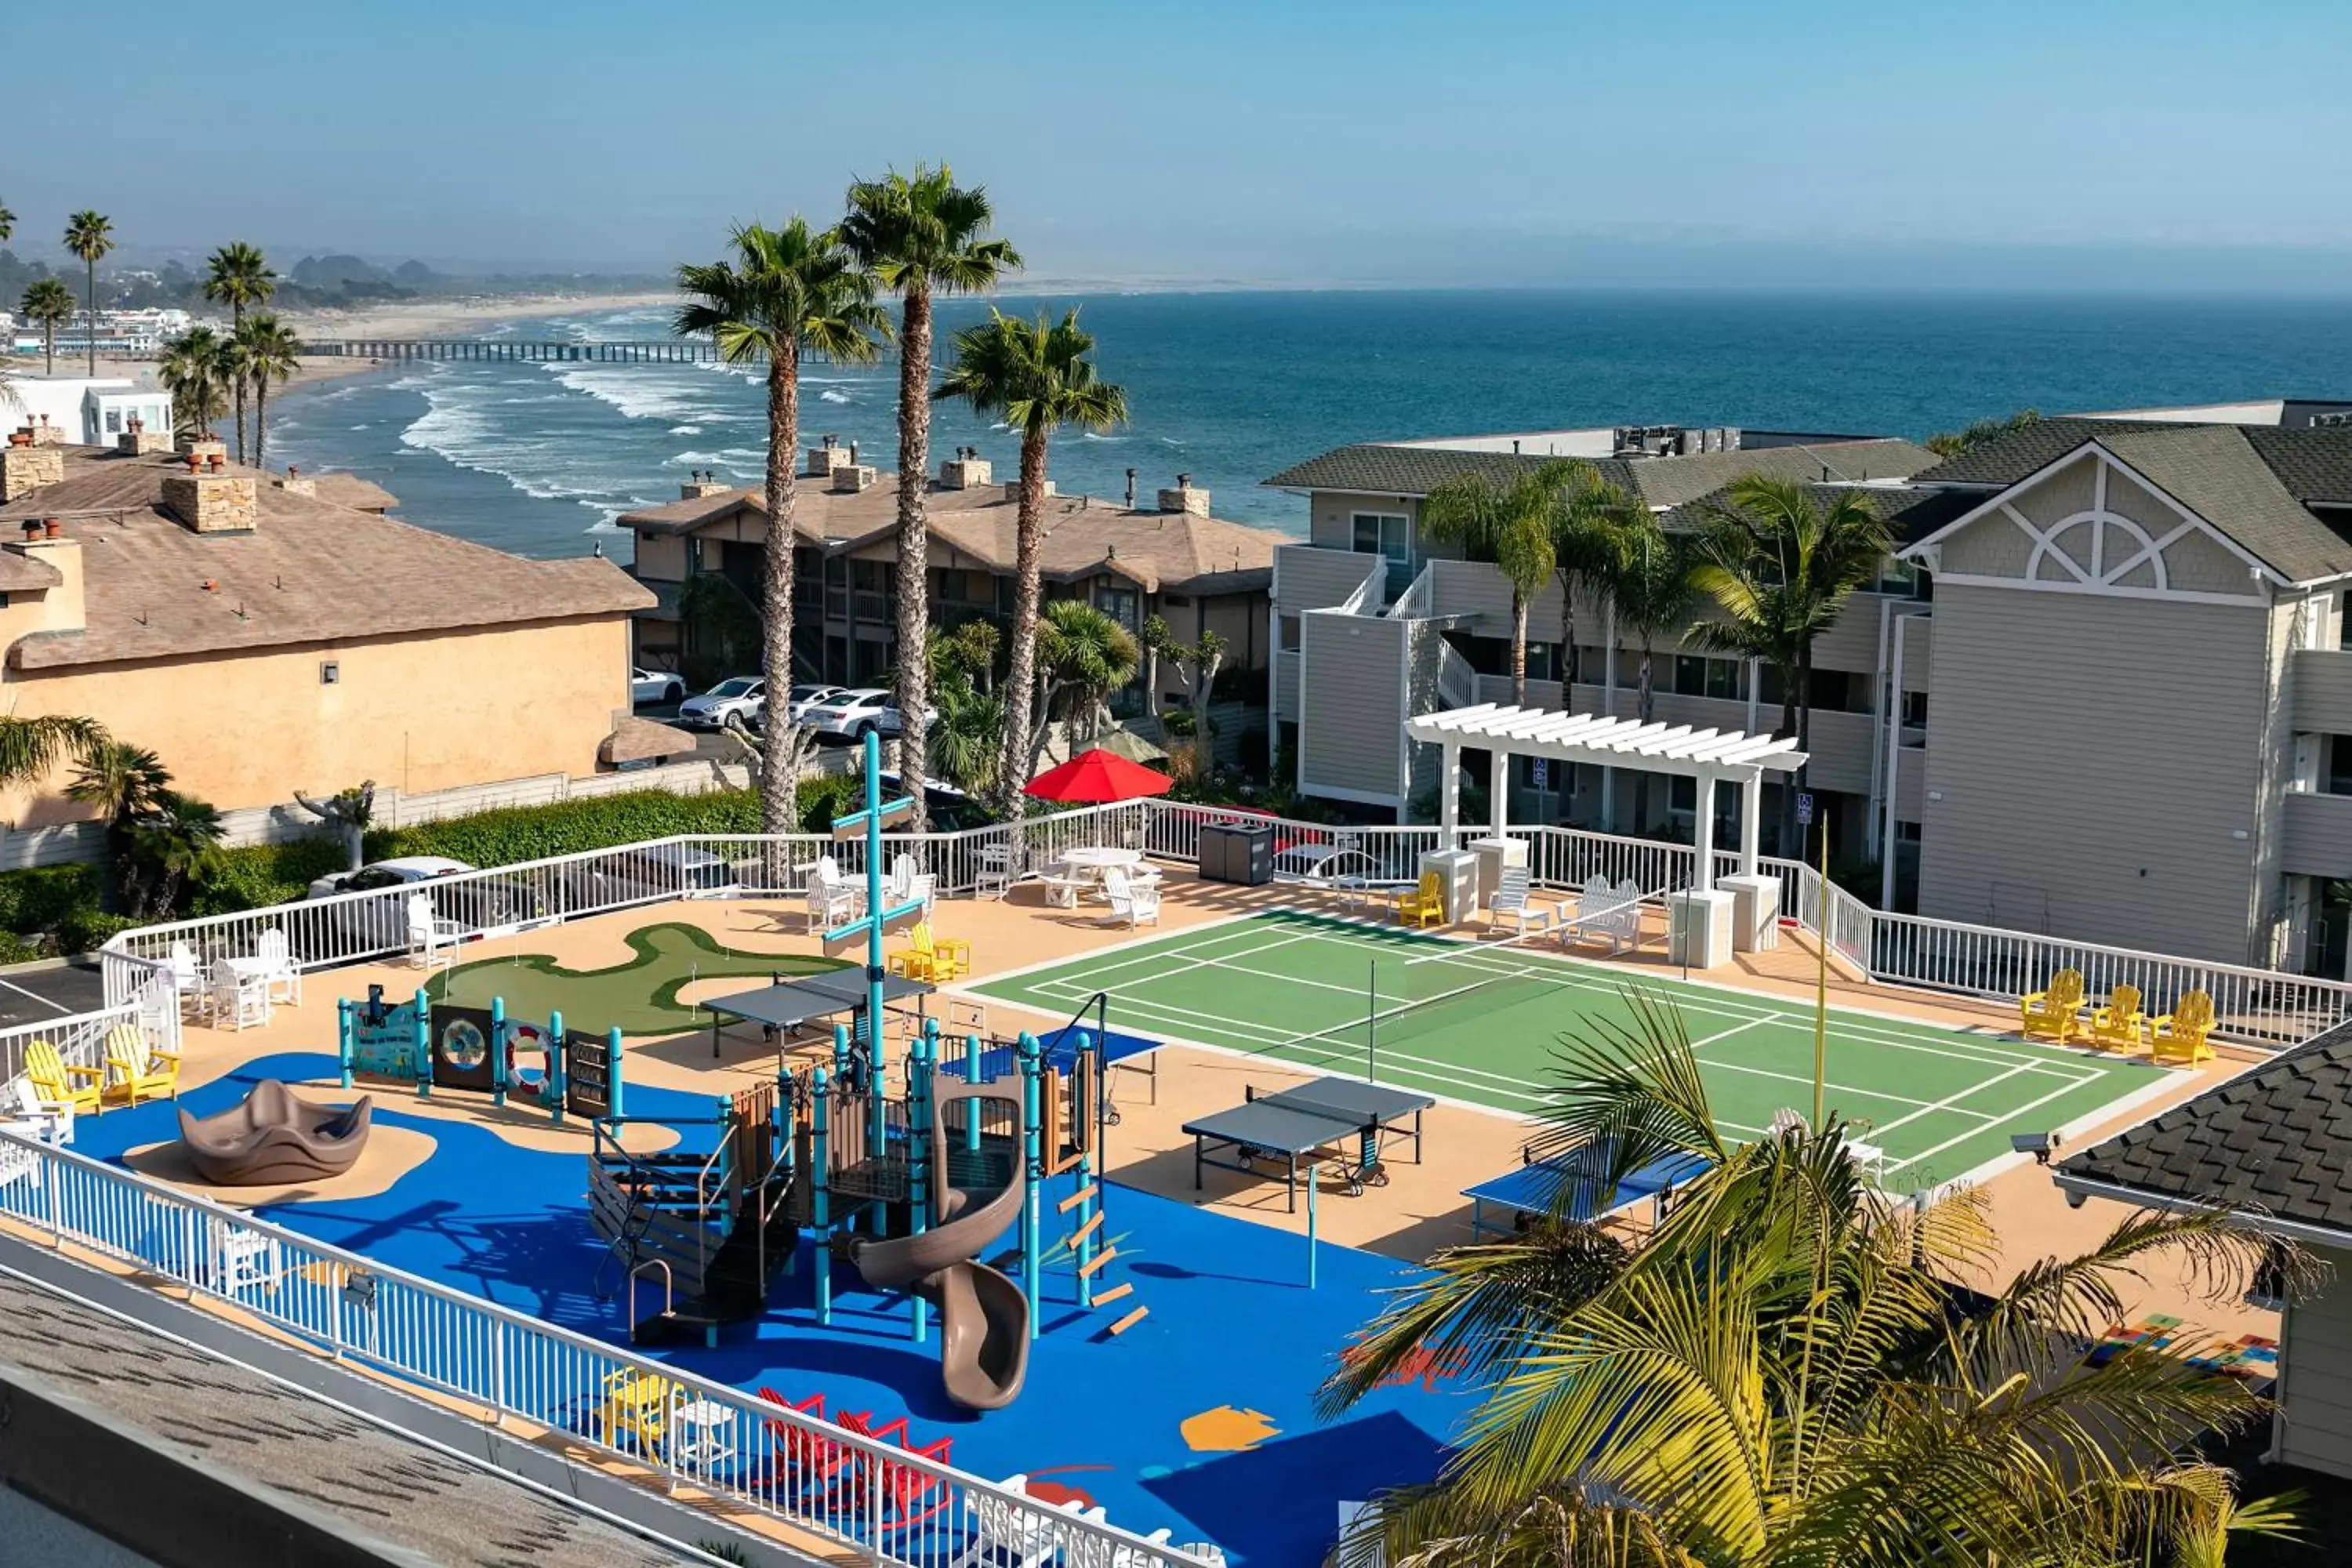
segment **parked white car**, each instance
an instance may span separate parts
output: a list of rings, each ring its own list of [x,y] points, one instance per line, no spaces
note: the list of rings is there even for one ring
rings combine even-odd
[[[631,693],[633,704],[677,702],[685,697],[686,689],[682,678],[675,672],[633,668],[631,673]]]
[[[903,717],[896,704],[894,693],[885,688],[845,689],[810,707],[800,721],[812,730],[820,740],[858,741],[870,732],[887,738],[897,737],[904,731]]]
[[[803,683],[792,687],[786,709],[786,717],[788,724],[800,725],[808,722],[811,710],[845,696],[845,689],[832,685]]]
[[[765,679],[754,677],[733,677],[721,681],[705,693],[686,700],[679,708],[677,722],[690,728],[718,729],[751,727],[763,717],[765,701]]]
[[[410,885],[430,895],[436,916],[472,930],[497,928],[539,918],[545,913],[533,889],[515,879],[495,878],[447,883],[446,879],[477,870],[472,865],[445,856],[410,856],[373,862],[356,870],[324,876],[311,882],[306,897],[313,900]],[[406,912],[402,898],[357,900],[338,906],[331,915],[320,911],[341,934],[333,946],[336,954],[396,949],[405,942]]]

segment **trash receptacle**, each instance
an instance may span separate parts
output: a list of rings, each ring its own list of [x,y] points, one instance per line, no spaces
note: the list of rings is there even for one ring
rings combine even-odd
[[[1200,879],[1253,886],[1266,884],[1272,880],[1274,828],[1270,822],[1229,822],[1203,825],[1200,834],[1198,866]]]

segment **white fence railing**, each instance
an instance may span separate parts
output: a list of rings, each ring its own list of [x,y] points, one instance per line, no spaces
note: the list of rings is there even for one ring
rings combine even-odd
[[[846,1560],[927,1568],[993,1561],[1181,1568],[1199,1560],[1100,1521],[1052,1506],[921,1456],[416,1277],[68,1151],[0,1132],[0,1218],[58,1245],[72,1244],[223,1303],[322,1353],[448,1396],[442,1407],[496,1428],[516,1422],[561,1433],[588,1450],[620,1457],[667,1479],[815,1537]]]
[[[177,949],[200,963],[257,954],[263,931],[282,929],[293,952],[308,968],[360,961],[405,951],[407,899],[420,891],[468,935],[492,934],[697,894],[793,890],[823,855],[851,874],[863,872],[863,844],[801,836],[682,836],[516,864],[408,885],[143,928],[114,938],[103,953],[110,1006],[128,1000]],[[2352,1017],[2352,984],[1874,910],[1832,883],[1825,900],[1818,873],[1788,859],[1766,858],[1761,865],[1781,880],[1781,916],[1827,936],[1835,952],[1874,980],[1998,998],[2041,987],[2057,968],[2080,968],[2095,994],[2120,983],[2137,984],[2154,1005],[2168,1005],[2188,989],[2207,989],[2216,1003],[2221,1037],[2263,1046],[2289,1045]],[[1032,868],[1073,847],[1111,845],[1140,848],[1163,860],[1197,861],[1201,827],[1215,821],[1273,820],[1278,850],[1336,843],[1361,852],[1374,879],[1411,880],[1422,854],[1441,842],[1436,826],[1330,826],[1159,799],[1087,807],[963,832],[884,836],[887,857],[909,857],[946,897],[971,892],[997,858]],[[1659,892],[1689,887],[1696,861],[1691,846],[1554,826],[1512,828],[1528,846],[1531,878],[1540,886],[1576,889],[1597,875]],[[1736,869],[1737,856],[1718,851],[1717,875]]]

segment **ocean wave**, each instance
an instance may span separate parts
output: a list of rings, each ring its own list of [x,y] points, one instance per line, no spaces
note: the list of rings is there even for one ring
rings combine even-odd
[[[604,403],[628,418],[659,418],[668,422],[688,420],[720,409],[708,400],[705,387],[687,383],[682,376],[650,367],[621,367],[563,365],[549,366],[557,383],[569,390]]]
[[[682,424],[671,427],[667,434],[680,436],[703,434],[703,426],[694,424]]]
[[[846,404],[856,401],[850,394],[830,389],[820,392],[819,396],[822,401],[837,404]]]
[[[1118,444],[1126,442],[1132,437],[1122,436],[1107,436],[1089,431],[1082,431],[1081,436],[1086,440],[1108,444]]]
[[[524,495],[541,500],[572,500],[602,510],[632,481],[617,473],[599,484],[600,476],[584,468],[578,445],[547,440],[532,430],[516,430],[510,418],[496,410],[497,397],[483,397],[483,384],[463,381],[423,388],[428,409],[400,432],[402,446],[431,453],[457,467],[492,475]]]

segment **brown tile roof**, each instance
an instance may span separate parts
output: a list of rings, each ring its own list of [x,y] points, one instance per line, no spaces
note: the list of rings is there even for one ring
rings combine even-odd
[[[15,545],[0,545],[0,592],[17,591],[35,592],[59,585],[64,580],[62,574],[47,563],[31,558]]]
[[[259,527],[249,532],[197,535],[159,508],[161,480],[177,466],[172,460],[69,455],[65,480],[0,511],[0,535],[21,516],[63,517],[67,537],[79,542],[84,579],[85,630],[33,634],[7,650],[11,667],[26,669],[168,658],[401,634],[466,629],[582,616],[623,615],[652,605],[654,598],[606,559],[528,560],[394,520],[259,485]]]
[[[398,499],[386,489],[358,475],[341,472],[322,472],[315,475],[317,496],[321,501],[358,510],[383,512],[398,507]]]
[[[1047,500],[1042,572],[1048,580],[1065,581],[1108,573],[1129,577],[1146,592],[1232,593],[1270,584],[1274,548],[1297,542],[1291,535],[1197,514],[1130,511],[1117,504],[1058,496]],[[994,487],[929,492],[933,569],[961,570],[967,565],[1004,573],[1013,571],[1017,506]],[[844,495],[808,480],[795,496],[795,528],[806,540],[860,553],[888,553],[897,511],[897,477],[886,474],[864,492]],[[726,496],[680,501],[623,516],[621,523],[649,532],[684,532],[717,521],[743,506],[764,512],[756,491],[737,491]]]

